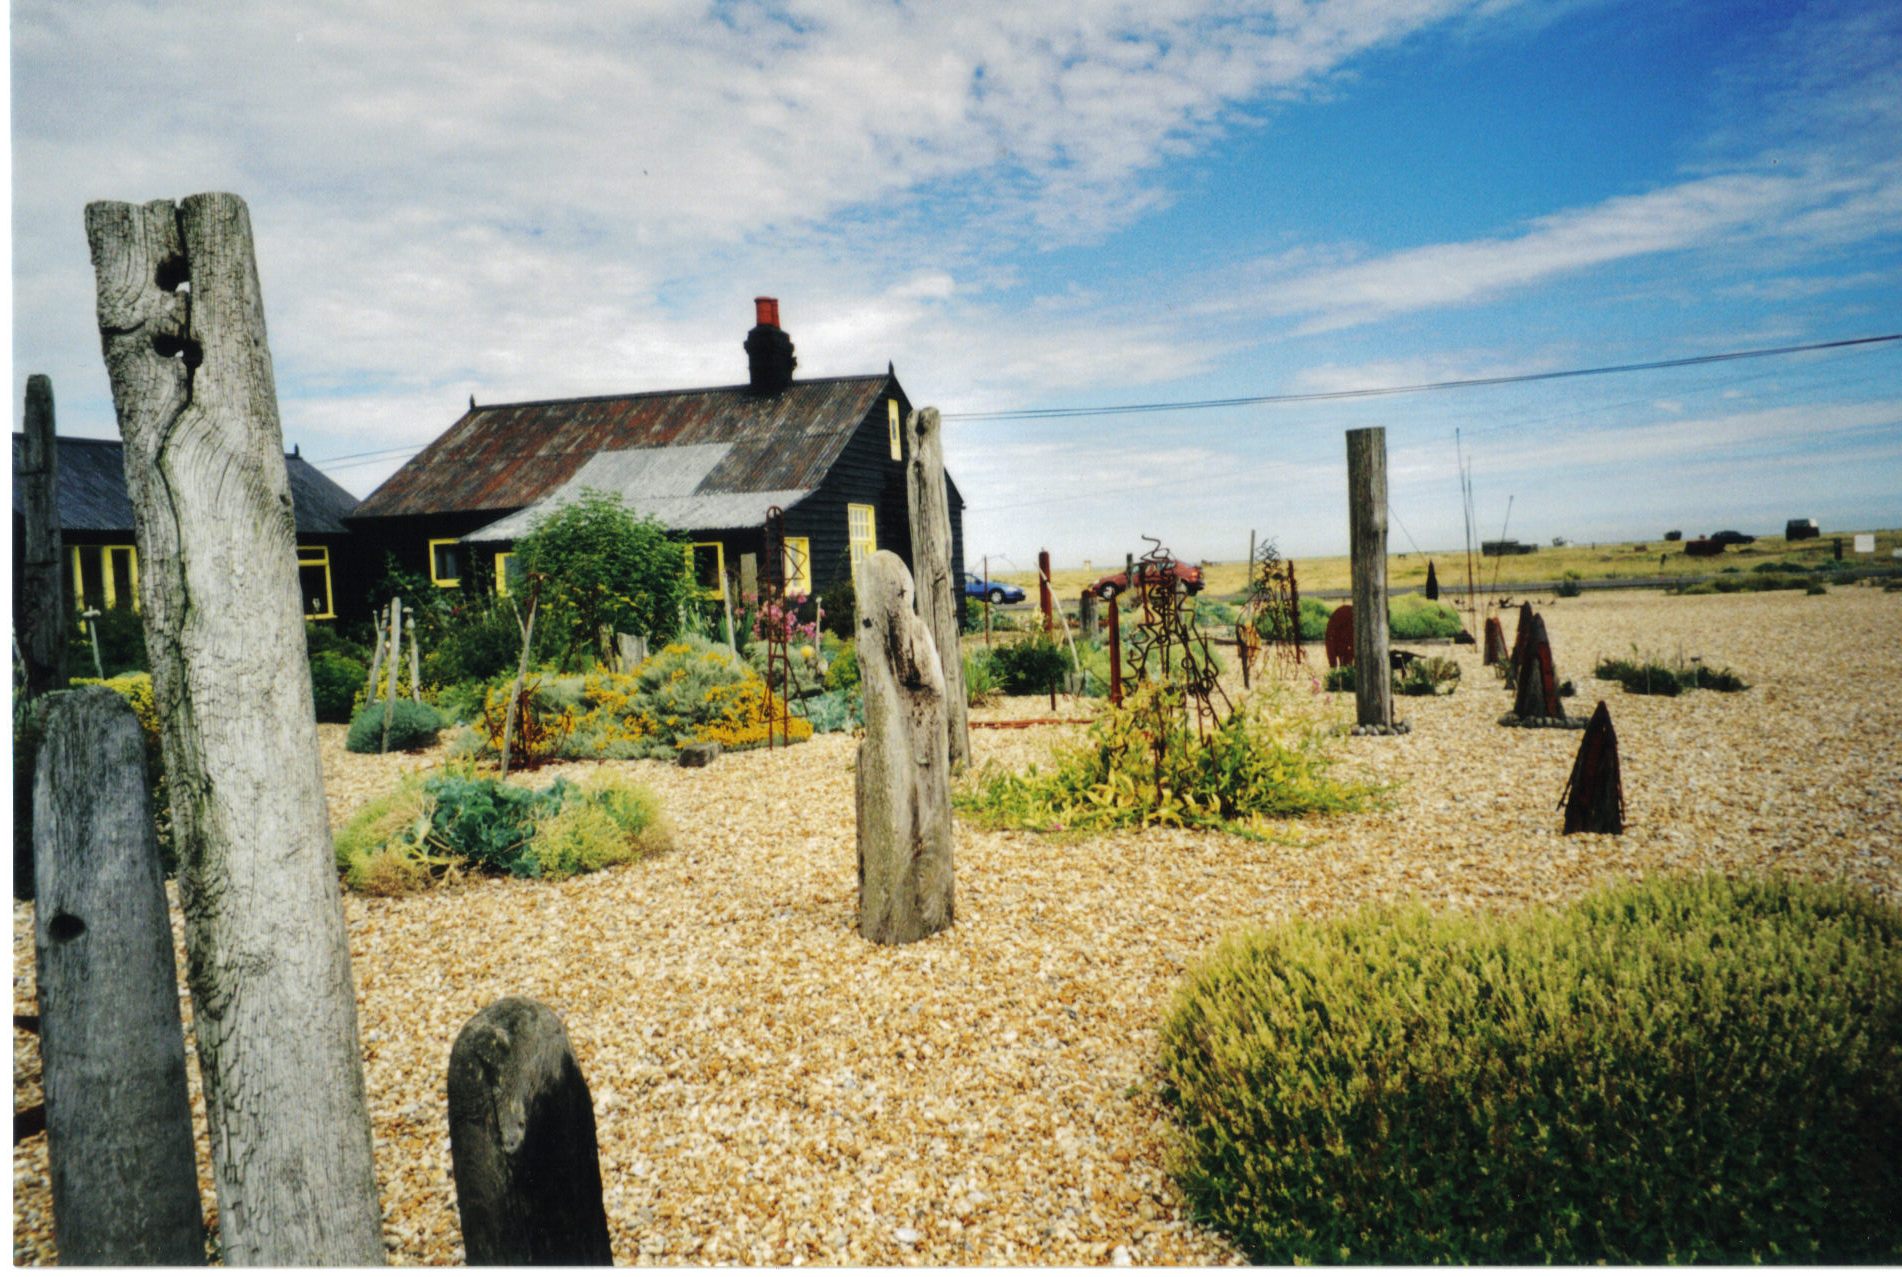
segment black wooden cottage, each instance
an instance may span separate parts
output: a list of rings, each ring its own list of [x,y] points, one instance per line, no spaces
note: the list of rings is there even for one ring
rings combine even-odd
[[[89,609],[137,609],[138,558],[131,501],[125,483],[122,442],[118,440],[59,437],[57,441],[57,507],[61,524],[63,585],[75,615]],[[301,591],[308,620],[327,620],[336,616],[339,602],[365,593],[370,584],[350,551],[351,538],[342,519],[357,505],[357,499],[292,451],[285,458],[294,511]],[[26,441],[22,432],[12,434],[14,615],[19,615],[24,547],[24,505],[19,476]]]
[[[777,302],[760,298],[757,324],[746,340],[751,376],[747,384],[471,407],[461,418],[362,502],[348,521],[367,551],[445,587],[458,587],[467,571],[508,590],[513,545],[540,515],[590,490],[612,493],[690,542],[694,577],[711,593],[725,586],[736,600],[748,576],[756,579],[767,511],[783,509],[788,589],[814,594],[850,577],[853,566],[874,549],[890,549],[911,563],[903,422],[913,406],[890,366],[881,374],[792,380],[792,344],[778,325]],[[954,574],[962,572],[962,499],[947,474]]]

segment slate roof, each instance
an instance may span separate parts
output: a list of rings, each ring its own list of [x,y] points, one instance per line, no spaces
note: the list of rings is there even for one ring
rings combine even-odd
[[[624,491],[639,509],[641,498],[675,501],[686,524],[664,516],[669,525],[705,528],[745,526],[759,522],[767,505],[789,506],[818,487],[860,423],[896,382],[889,372],[875,375],[797,380],[777,395],[759,396],[744,385],[474,407],[356,507],[352,519],[459,512],[514,512],[558,493],[592,463],[607,482],[592,485]],[[683,447],[693,449],[650,477],[635,473]],[[703,501],[704,510],[678,504],[688,497]],[[484,539],[508,539],[506,534],[484,529]],[[733,503],[716,499],[728,496],[747,498]]]
[[[58,502],[62,531],[133,533],[133,509],[124,483],[123,444],[119,440],[57,437]],[[285,454],[297,530],[307,534],[341,534],[348,531],[341,520],[359,504],[354,497],[300,456]],[[24,512],[19,473],[25,442],[22,432],[12,435],[13,509],[16,516]]]

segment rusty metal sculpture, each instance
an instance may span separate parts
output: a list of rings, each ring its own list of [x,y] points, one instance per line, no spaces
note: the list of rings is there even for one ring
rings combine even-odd
[[[1330,668],[1354,665],[1353,609],[1351,604],[1343,604],[1330,615],[1324,634],[1324,644],[1327,662]]]
[[[790,744],[791,700],[794,690],[790,651],[792,609],[786,600],[787,556],[800,553],[786,542],[783,509],[776,505],[768,509],[762,533],[762,551],[758,581],[759,628],[766,646],[767,722],[766,744],[770,750],[777,744]],[[804,564],[795,564],[796,574],[805,578]]]
[[[1606,703],[1601,699],[1587,726],[1572,771],[1558,804],[1565,810],[1563,834],[1586,833],[1620,834],[1624,831],[1625,815],[1617,740]]]
[[[1507,660],[1508,652],[1501,623],[1496,616],[1488,616],[1484,627],[1485,641],[1483,660],[1488,667],[1498,666]]]
[[[1238,616],[1236,634],[1244,687],[1248,687],[1253,659],[1265,643],[1296,668],[1303,663],[1299,616],[1299,598],[1293,562],[1280,559],[1275,543],[1271,539],[1259,548],[1252,563],[1249,592]]]
[[[1174,556],[1155,538],[1144,536],[1153,548],[1137,562],[1135,580],[1142,609],[1137,635],[1131,646],[1129,665],[1140,677],[1180,692],[1184,707],[1194,704],[1198,735],[1206,739],[1208,728],[1224,721],[1232,709],[1219,684],[1216,663],[1208,640],[1196,626],[1194,609],[1181,607],[1186,595],[1174,567]]]

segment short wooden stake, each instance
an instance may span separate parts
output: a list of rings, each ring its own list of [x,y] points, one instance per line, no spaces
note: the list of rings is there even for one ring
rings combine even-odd
[[[953,844],[942,672],[930,633],[913,609],[911,577],[902,560],[891,551],[876,551],[860,568],[857,596],[857,631],[866,734],[858,749],[856,792],[860,934],[876,943],[901,944],[924,939],[954,922]]]
[[[1109,637],[1110,673],[1110,692],[1112,703],[1118,707],[1122,706],[1124,693],[1122,672],[1119,603],[1116,595],[1112,595],[1107,602],[1106,617]]]
[[[477,1013],[463,1026],[451,1051],[447,1083],[452,1164],[466,1261],[470,1265],[610,1265],[612,1258],[602,1198],[595,1122],[589,1090],[575,1059],[562,1021],[549,1007],[525,998],[505,998]]]
[[[37,901],[35,919],[42,1062],[56,1246],[63,1265],[203,1265],[205,1258],[171,927],[146,782],[143,734],[131,707],[110,688],[86,687],[58,695],[49,711],[33,792]]]
[[[1054,629],[1054,621],[1053,617],[1054,601],[1050,578],[1050,558],[1048,550],[1040,550],[1038,557],[1039,595],[1039,605],[1042,615],[1043,628],[1047,634]]]
[[[409,654],[410,658],[411,698],[416,703],[422,703],[420,676],[419,642],[416,630],[416,619],[413,610],[409,617],[407,626],[410,640]]]

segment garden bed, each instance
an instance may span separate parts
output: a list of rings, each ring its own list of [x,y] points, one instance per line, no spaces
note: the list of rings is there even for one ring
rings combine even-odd
[[[1902,900],[1902,697],[1902,602],[1871,588],[1814,598],[1794,593],[1690,597],[1611,591],[1553,605],[1544,613],[1560,674],[1579,684],[1569,714],[1607,700],[1620,737],[1629,829],[1623,837],[1561,836],[1557,802],[1578,744],[1573,733],[1508,731],[1494,724],[1511,702],[1470,646],[1453,649],[1465,675],[1455,695],[1406,700],[1407,737],[1340,740],[1348,771],[1398,783],[1386,806],[1356,815],[1283,824],[1272,842],[1168,830],[1078,837],[958,830],[957,925],[905,949],[875,949],[854,934],[853,740],[826,735],[792,749],[725,755],[700,772],[655,762],[569,763],[534,774],[534,784],[609,768],[650,785],[675,829],[676,851],[654,860],[558,883],[485,879],[398,900],[345,898],[388,1247],[395,1263],[461,1262],[443,1096],[449,1044],[470,1014],[505,994],[540,998],[562,1014],[594,1096],[614,1253],[618,1263],[1040,1264],[1240,1262],[1230,1244],[1189,1221],[1167,1171],[1170,1128],[1156,1097],[1158,1030],[1186,964],[1231,928],[1410,895],[1441,905],[1500,908],[1571,899],[1595,884],[1659,870],[1773,869],[1850,882]],[[1752,686],[1735,696],[1629,696],[1590,669],[1633,648],[1736,668]],[[345,754],[339,728],[322,729],[332,823],[441,751],[385,758]],[[44,1136],[15,1149],[15,1260],[52,1260]],[[973,732],[977,761],[1021,768],[1078,727]],[[32,1011],[31,906],[14,907],[14,1010]],[[34,1039],[16,1031],[16,1108],[38,1101]],[[1008,721],[1052,716],[1047,697],[1005,698],[974,717]],[[1059,696],[1055,718],[1085,717],[1089,703]],[[201,1189],[213,1206],[200,1109]],[[1353,697],[1334,696],[1345,723]]]

